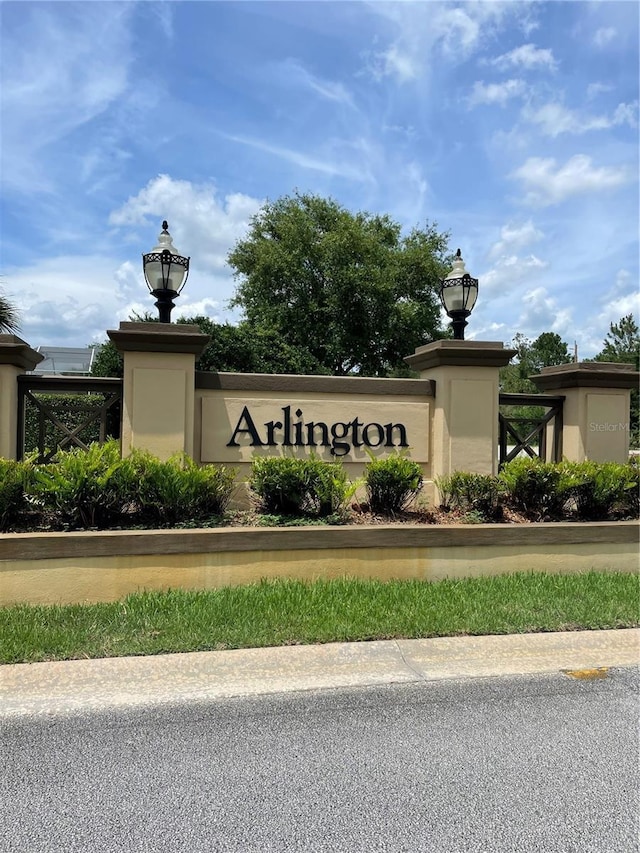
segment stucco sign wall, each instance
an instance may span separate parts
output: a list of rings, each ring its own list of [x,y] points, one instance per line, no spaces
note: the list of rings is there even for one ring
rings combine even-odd
[[[304,457],[314,453],[326,461],[367,462],[371,453],[378,458],[401,450],[418,463],[426,463],[428,459],[429,403],[415,400],[390,402],[358,398],[341,398],[308,399],[304,394],[298,399],[287,399],[262,396],[248,397],[221,393],[202,398],[201,457],[202,462],[238,463],[250,461],[255,454],[268,456],[289,455]]]

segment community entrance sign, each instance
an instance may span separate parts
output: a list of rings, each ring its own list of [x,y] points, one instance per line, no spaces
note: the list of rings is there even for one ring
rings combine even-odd
[[[415,461],[428,462],[429,402],[415,401],[376,402],[367,400],[333,398],[301,400],[295,403],[282,404],[282,400],[258,397],[250,399],[220,394],[202,399],[202,461],[249,462],[254,454],[306,456],[313,452],[324,458],[350,462],[367,460],[370,453],[380,456],[404,450]]]
[[[364,423],[357,417],[347,422],[339,422],[329,425],[323,421],[305,421],[302,409],[297,407],[294,414],[296,420],[292,420],[291,405],[283,406],[281,420],[264,422],[262,437],[252,417],[249,407],[245,405],[227,447],[240,447],[243,437],[250,438],[250,447],[275,447],[279,445],[283,447],[329,447],[331,454],[338,457],[346,455],[354,448],[400,447],[408,448],[406,425],[399,423],[388,423],[383,425],[377,422]]]

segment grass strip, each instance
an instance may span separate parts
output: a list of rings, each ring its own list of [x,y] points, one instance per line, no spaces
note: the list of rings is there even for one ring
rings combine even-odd
[[[589,572],[576,575],[522,573],[486,578],[432,582],[412,581],[385,582],[353,579],[321,580],[310,583],[287,580],[263,581],[257,584],[204,591],[175,590],[132,594],[119,602],[83,605],[45,606],[16,605],[0,609],[0,663],[29,662],[209,650],[382,639],[499,634],[634,627],[640,625],[640,587],[635,574]]]

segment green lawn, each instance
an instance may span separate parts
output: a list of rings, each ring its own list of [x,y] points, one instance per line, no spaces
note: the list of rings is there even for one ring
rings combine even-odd
[[[592,572],[578,575],[514,574],[499,577],[430,583],[416,581],[384,582],[347,579],[309,583],[282,580],[209,591],[174,590],[164,593],[151,592],[131,595],[119,602],[93,605],[37,606],[18,605],[0,609],[0,662],[8,663],[254,647],[399,638],[495,634],[632,627],[640,625],[640,587],[636,575]]]

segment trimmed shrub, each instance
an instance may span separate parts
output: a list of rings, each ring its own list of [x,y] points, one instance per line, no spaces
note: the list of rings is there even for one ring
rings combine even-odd
[[[638,495],[638,475],[634,466],[615,463],[599,463],[588,460],[580,463],[562,463],[562,469],[568,493],[574,502],[578,518],[587,521],[605,520],[630,514],[637,515]]]
[[[249,479],[249,486],[259,497],[264,511],[268,513],[288,515],[303,515],[307,492],[307,481],[304,460],[288,457],[255,457],[252,462],[251,473]]]
[[[554,463],[545,463],[538,459],[520,458],[507,463],[499,474],[499,478],[505,489],[507,502],[529,518],[536,521],[561,519],[569,494],[567,480],[562,466]]]
[[[440,507],[444,509],[456,509],[471,515],[475,524],[482,520],[491,521],[499,519],[502,513],[502,484],[496,476],[457,471],[449,476],[436,479],[436,485],[441,497]]]
[[[341,512],[354,489],[352,485],[348,484],[346,472],[340,462],[328,463],[313,456],[308,459],[299,459],[291,457],[257,457],[253,459],[249,483],[250,488],[260,499],[263,510],[267,513],[291,516],[309,515],[319,517],[326,517]]]
[[[41,500],[44,506],[55,511],[64,525],[74,528],[103,528],[116,523],[121,515],[127,492],[130,486],[123,472],[118,441],[111,441],[104,444],[92,444],[86,451],[78,448],[58,453],[51,463],[34,466],[31,488],[36,499]]]
[[[419,464],[408,459],[404,456],[398,454],[382,459],[372,459],[365,468],[365,481],[369,505],[372,511],[390,515],[396,514],[407,508],[420,491],[423,481],[422,469]]]
[[[200,467],[188,457],[180,456],[164,462],[145,452],[137,451],[121,460],[119,442],[111,441],[102,445],[92,444],[87,450],[77,449],[58,453],[51,463],[34,466],[32,489],[34,497],[46,508],[54,511],[63,526],[74,528],[104,528],[110,526],[130,526],[136,524],[161,527],[173,526],[183,521],[192,523],[221,516],[227,507],[234,488],[234,471],[223,467],[211,466]]]
[[[630,460],[627,475],[629,487],[625,489],[625,497],[623,505],[624,514],[636,518],[640,515],[640,468],[637,455]]]
[[[181,522],[196,522],[222,516],[227,508],[233,492],[235,471],[222,466],[199,466],[186,455],[178,455],[164,462],[144,451],[135,451],[122,461],[122,470],[126,473],[124,478],[129,485],[128,494],[132,519],[139,523],[161,527],[173,526]]]
[[[21,515],[26,511],[28,506],[25,491],[25,481],[27,474],[27,463],[21,463],[1,458],[0,463],[0,531],[6,531],[19,520]]]

